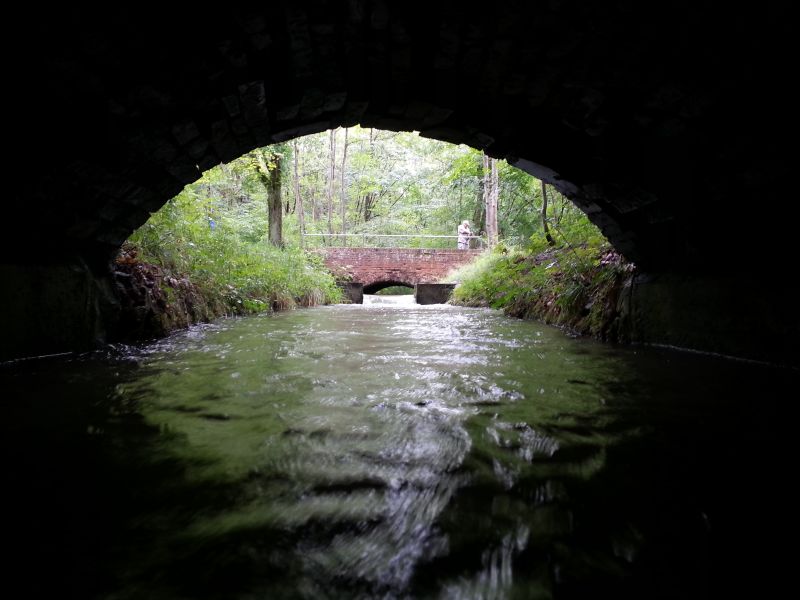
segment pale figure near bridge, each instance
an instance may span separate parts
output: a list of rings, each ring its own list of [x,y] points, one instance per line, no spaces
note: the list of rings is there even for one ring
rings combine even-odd
[[[464,220],[458,227],[458,249],[469,249],[469,240],[472,233],[468,221]]]

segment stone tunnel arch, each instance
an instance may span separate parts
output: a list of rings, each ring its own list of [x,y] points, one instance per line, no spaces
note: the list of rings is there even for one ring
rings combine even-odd
[[[568,1],[533,7],[521,2],[487,14],[466,12],[445,1],[426,3],[423,19],[414,3],[386,3],[375,0],[344,5],[288,3],[265,13],[164,14],[158,19],[133,11],[114,14],[54,13],[30,19],[37,44],[18,68],[27,93],[16,97],[15,121],[29,123],[8,140],[18,153],[45,138],[64,140],[70,150],[42,176],[37,168],[16,193],[9,221],[26,222],[31,205],[46,204],[43,222],[31,241],[46,254],[65,246],[90,254],[113,250],[156,209],[205,170],[261,146],[343,125],[419,131],[427,137],[477,147],[553,184],[582,208],[621,252],[647,268],[673,268],[693,259],[722,268],[717,242],[697,230],[721,222],[715,209],[739,194],[758,178],[751,146],[732,139],[726,119],[735,117],[738,137],[763,131],[762,122],[749,127],[739,108],[751,105],[739,62],[735,72],[707,71],[692,46],[696,35],[708,36],[705,26],[721,19],[716,11],[692,10],[695,20],[687,25],[677,7],[664,7],[659,20],[633,6],[623,9]],[[756,39],[750,46],[732,32],[738,60],[763,68]],[[737,88],[736,102],[720,100],[718,90],[727,85]],[[533,42],[530,34],[531,23],[544,23]],[[719,177],[729,167],[740,177]],[[768,169],[774,179],[779,163],[771,162]],[[18,240],[1,242],[13,251]]]
[[[11,224],[0,238],[0,250],[13,286],[34,289],[63,276],[84,297],[82,305],[98,306],[107,290],[87,291],[116,248],[159,207],[207,169],[261,146],[342,125],[420,131],[423,136],[479,148],[551,183],[582,208],[621,252],[650,272],[701,273],[731,279],[733,273],[762,268],[758,253],[729,254],[741,241],[743,210],[756,198],[782,199],[793,181],[793,163],[781,149],[789,146],[790,94],[780,88],[792,38],[787,10],[758,11],[744,19],[703,2],[594,4],[573,0],[544,3],[506,3],[492,11],[468,11],[450,1],[388,3],[378,0],[343,3],[284,2],[259,11],[160,11],[157,19],[145,11],[123,8],[115,12],[23,9],[17,16],[19,39],[5,35],[9,88],[5,141],[14,158],[5,191],[5,222]],[[771,251],[777,267],[789,268],[796,254],[792,240],[797,209],[788,202],[781,217],[768,223]],[[35,314],[33,292],[7,309],[12,330],[20,314]],[[716,286],[733,319],[736,282]],[[60,152],[46,151],[46,161],[34,160],[48,141],[60,143]],[[39,337],[51,339],[58,323],[42,323]],[[97,314],[78,328],[93,331]],[[95,271],[74,277],[86,263]]]

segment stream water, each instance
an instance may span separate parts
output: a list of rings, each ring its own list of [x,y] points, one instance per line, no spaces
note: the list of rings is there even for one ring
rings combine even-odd
[[[326,307],[201,325],[152,344],[85,355],[21,361],[0,365],[4,410],[7,587],[17,580],[29,598],[45,592],[67,598],[706,598],[734,590],[768,593],[785,568],[778,547],[788,522],[785,407],[796,400],[798,377],[796,372],[667,350],[615,347],[569,337],[555,329],[480,309],[376,302],[370,305]]]

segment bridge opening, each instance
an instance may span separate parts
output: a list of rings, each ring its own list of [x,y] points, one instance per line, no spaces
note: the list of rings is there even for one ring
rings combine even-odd
[[[413,285],[409,285],[408,283],[395,281],[382,281],[368,285],[364,287],[364,293],[367,294],[383,295],[387,296],[396,295],[404,295],[413,294]]]
[[[374,294],[387,296],[400,295],[411,295],[414,291],[413,287],[401,284],[397,285],[392,285],[379,290]]]
[[[368,305],[395,306],[405,306],[417,304],[415,296],[415,288],[403,282],[393,281],[382,281],[364,287],[363,304]]]
[[[363,291],[364,295],[378,295],[385,296],[408,295],[413,295],[414,290],[412,285],[402,281],[378,281],[364,286]]]
[[[337,301],[336,288],[324,271],[329,268],[335,281],[361,284],[368,295],[399,284],[410,295],[417,283],[437,283],[489,246],[520,247],[558,235],[575,245],[587,242],[586,231],[603,238],[584,214],[556,189],[472,147],[439,142],[412,132],[399,132],[354,126],[325,131],[260,148],[206,171],[158,211],[125,242],[116,268],[129,297],[137,295],[126,314],[137,315],[136,302],[157,306],[136,291],[148,288],[147,276],[160,280],[165,296],[194,294],[208,298],[207,305],[225,306],[226,312],[250,312]],[[166,302],[165,306],[181,306],[180,302]],[[150,273],[148,264],[161,271]]]

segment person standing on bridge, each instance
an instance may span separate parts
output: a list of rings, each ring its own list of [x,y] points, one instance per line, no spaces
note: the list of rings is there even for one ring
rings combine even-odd
[[[469,249],[469,240],[472,233],[470,229],[469,222],[465,219],[458,227],[458,249]]]

